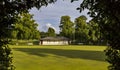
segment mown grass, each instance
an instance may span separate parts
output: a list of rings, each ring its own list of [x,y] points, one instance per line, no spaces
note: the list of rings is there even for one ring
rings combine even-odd
[[[89,70],[87,69],[92,70],[107,70],[108,63],[105,60],[105,56],[103,50],[107,47],[103,46],[82,46],[70,45],[68,46],[10,46],[13,50],[14,64],[16,68],[16,70]]]

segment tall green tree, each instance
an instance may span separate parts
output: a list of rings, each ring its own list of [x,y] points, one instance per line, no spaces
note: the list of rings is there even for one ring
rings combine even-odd
[[[55,31],[51,26],[50,28],[49,26],[48,31],[47,33],[49,37],[55,37],[56,35]]]
[[[37,29],[38,24],[34,22],[36,21],[34,20],[33,19],[33,15],[30,15],[32,14],[22,12],[21,14],[18,14],[18,16],[17,20],[13,26],[15,27],[12,29],[12,37],[15,38],[16,37],[18,39],[39,39],[40,37],[40,33]]]
[[[87,22],[86,23],[87,18],[85,16],[81,16],[75,19],[75,38],[77,42],[86,43],[88,39],[88,34],[89,30]]]
[[[49,4],[47,3],[52,3],[56,1],[57,0],[0,0],[0,28],[1,26],[0,31],[0,70],[14,70],[14,68],[12,64],[12,57],[10,56],[11,52],[11,50],[8,45],[9,43],[9,38],[8,40],[10,33],[9,35],[10,31],[11,28],[8,28],[9,25],[13,24],[16,19],[16,15],[23,11],[29,12],[27,11],[33,7],[40,8],[42,7],[40,6],[46,6]]]
[[[92,19],[91,22],[90,20],[88,24],[89,28],[89,34],[88,32],[89,38],[89,43],[94,44],[100,44],[100,42],[102,35],[100,32],[100,29],[97,23],[95,23]]]
[[[74,30],[74,23],[71,21],[70,16],[62,16],[61,19],[60,24],[59,28],[60,26],[60,35],[63,36],[64,36],[71,39],[73,38]]]
[[[83,0],[83,2],[78,9],[80,9],[80,11],[84,10],[85,9],[89,9],[89,10],[88,14],[99,24],[100,28],[101,31],[105,38],[106,38],[109,45],[108,44],[108,49],[105,50],[107,51],[105,51],[108,58],[107,59],[107,60],[110,64],[111,65],[107,68],[110,70],[120,70],[120,42],[119,44],[120,40],[120,31],[119,33],[120,29],[120,8],[119,10],[120,4],[120,0],[108,0],[110,1],[106,0]]]

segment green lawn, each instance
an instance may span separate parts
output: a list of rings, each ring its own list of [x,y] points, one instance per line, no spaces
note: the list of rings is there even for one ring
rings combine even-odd
[[[105,56],[103,51],[105,48],[105,46],[74,46],[70,45],[72,46],[10,46],[13,50],[14,64],[16,68],[16,70],[107,70],[108,63],[105,60]]]

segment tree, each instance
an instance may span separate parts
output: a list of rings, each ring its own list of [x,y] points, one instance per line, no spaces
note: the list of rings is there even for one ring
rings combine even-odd
[[[34,33],[32,38],[30,39],[35,39],[39,40],[41,38],[40,31],[38,30],[36,30],[32,33]]]
[[[100,40],[102,40],[100,38],[102,37],[100,33],[100,30],[98,24],[96,23],[92,20],[91,21],[90,20],[88,24],[89,28],[89,34],[88,32],[89,38],[89,42],[93,44],[100,44]]]
[[[47,32],[40,32],[41,38],[47,37]]]
[[[85,16],[81,16],[75,19],[75,38],[77,42],[86,43],[86,42],[88,38],[88,33],[89,31],[87,21],[86,23],[87,18]]]
[[[8,26],[14,23],[16,19],[16,15],[23,11],[28,12],[28,10],[32,8],[32,7],[41,8],[41,6],[46,6],[49,4],[47,3],[52,3],[56,1],[57,0],[0,0],[0,10],[1,8],[0,13],[0,27],[1,25],[0,32],[0,70],[14,70],[14,68],[12,64],[12,57],[10,56],[11,52],[11,49],[8,47],[9,39],[8,40],[10,33],[9,35],[10,31],[10,27],[9,29]]]
[[[100,29],[102,33],[106,39],[109,45],[108,44],[108,49],[105,50],[107,58],[108,56],[107,60],[110,64],[109,68],[107,69],[112,70],[120,70],[120,42],[119,44],[120,40],[120,31],[119,33],[120,29],[120,8],[119,10],[120,4],[120,0],[108,0],[110,1],[106,0],[84,0],[82,4],[81,3],[80,8],[77,8],[81,11],[85,9],[85,8],[88,9],[89,9],[88,15],[89,14],[99,25]]]
[[[47,34],[48,34],[49,37],[55,37],[56,36],[55,31],[53,28],[49,27],[48,30]]]
[[[60,35],[63,36],[67,37],[68,38],[73,39],[74,29],[74,23],[71,21],[69,16],[62,16],[61,19],[60,24],[59,28],[60,26]]]
[[[15,23],[14,25],[13,23],[14,28],[12,30],[12,37],[15,38],[16,37],[18,39],[39,39],[40,37],[40,33],[37,29],[38,24],[34,22],[36,21],[34,20],[33,19],[33,15],[30,15],[32,14],[22,12],[21,14],[18,14],[18,17],[16,22]]]

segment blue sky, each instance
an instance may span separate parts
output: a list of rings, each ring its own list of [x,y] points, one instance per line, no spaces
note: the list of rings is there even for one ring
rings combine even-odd
[[[75,9],[81,5],[79,4],[83,1],[82,0],[73,2],[72,4],[70,1],[71,0],[63,0],[65,1],[61,0],[56,0],[58,1],[53,4],[49,4],[47,7],[43,7],[39,10],[35,9],[37,8],[32,8],[30,11],[31,14],[35,14],[34,15],[33,19],[36,20],[36,21],[38,24],[39,25],[38,28],[40,31],[45,31],[45,33],[48,29],[48,27],[51,27],[55,29],[56,33],[59,33],[59,29],[60,21],[61,16],[69,15],[70,16],[72,21],[74,22],[74,19],[82,15],[85,15],[88,19],[89,21],[90,19],[90,18],[87,14],[87,10],[86,10],[81,13],[77,10]]]

